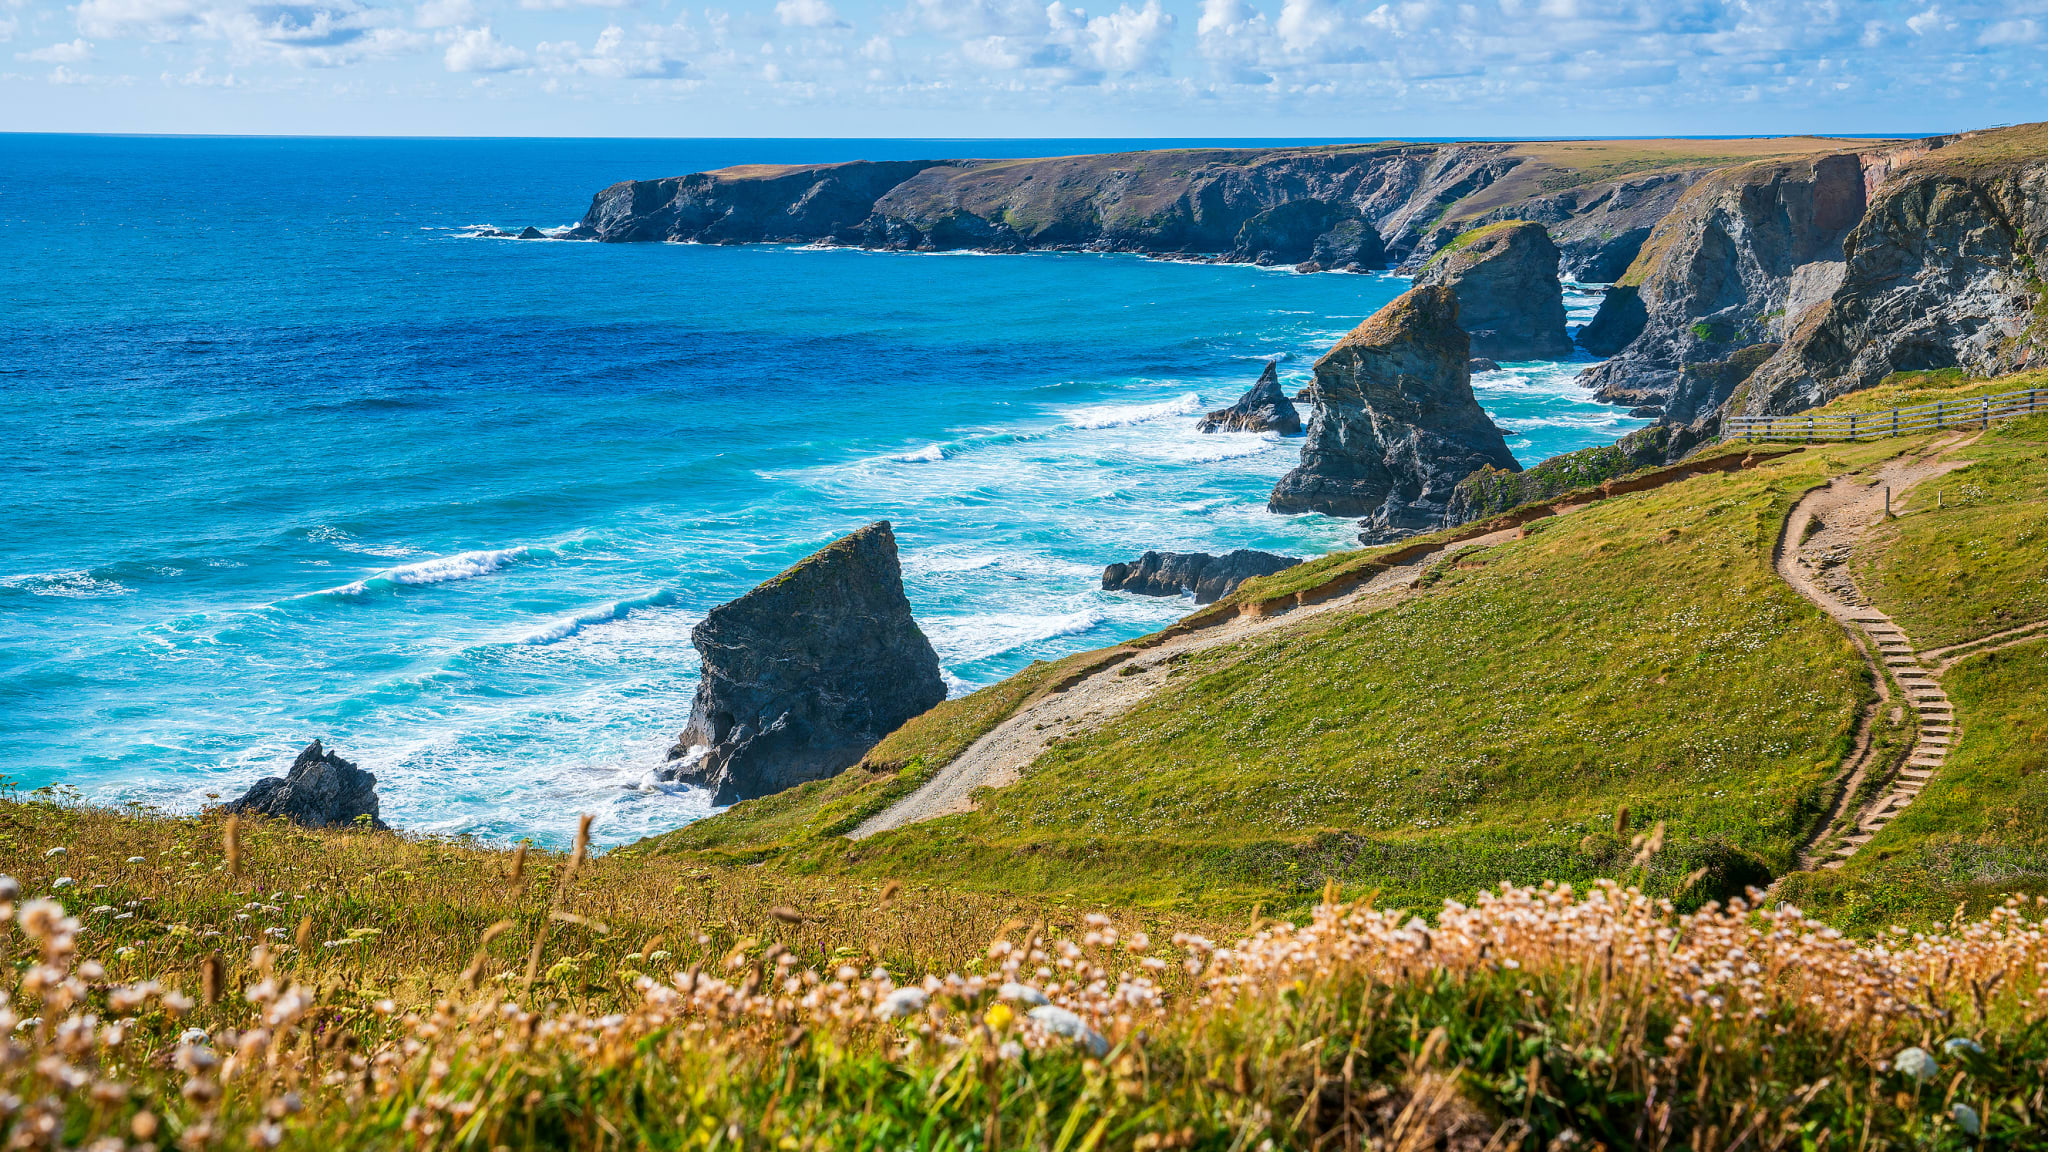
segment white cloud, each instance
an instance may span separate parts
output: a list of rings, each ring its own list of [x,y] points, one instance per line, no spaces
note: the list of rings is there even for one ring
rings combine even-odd
[[[562,74],[575,73],[607,79],[676,80],[685,77],[691,69],[683,54],[698,46],[695,36],[683,25],[658,26],[644,25],[629,34],[617,24],[606,26],[586,53],[575,41],[539,44],[536,57],[547,70]]]
[[[1081,9],[1065,9],[1058,0],[1048,4],[1048,20],[1053,30],[1053,39],[1085,54],[1086,58],[1101,69],[1112,72],[1164,72],[1165,64],[1164,50],[1176,22],[1174,16],[1165,12],[1157,0],[1146,0],[1143,8],[1135,11],[1126,4],[1113,13],[1089,19]]]
[[[394,27],[396,13],[352,0],[328,0],[324,2],[256,2],[252,0],[81,0],[74,11],[77,30],[94,39],[133,39],[159,43],[192,40],[226,40],[235,59],[250,62],[272,59],[304,67],[337,67],[416,51],[427,43],[421,36]]]
[[[80,63],[91,59],[93,55],[93,45],[82,38],[67,42],[54,44],[25,53],[16,53],[16,59],[58,64]]]
[[[2040,38],[2039,26],[2031,19],[2001,21],[1984,30],[1977,38],[1978,45],[1991,46],[2008,44],[2017,45],[2032,44]]]
[[[529,59],[527,53],[499,39],[488,24],[479,28],[459,29],[448,44],[443,57],[446,70],[453,73],[497,73],[511,71],[527,66]]]
[[[434,29],[469,25],[476,20],[478,13],[474,0],[426,0],[415,7],[413,24],[421,28]]]
[[[781,24],[792,27],[825,28],[844,28],[849,26],[845,21],[841,20],[833,5],[826,0],[780,0],[773,9]]]
[[[581,8],[615,9],[635,6],[638,0],[520,0],[520,8],[532,11],[560,11]]]

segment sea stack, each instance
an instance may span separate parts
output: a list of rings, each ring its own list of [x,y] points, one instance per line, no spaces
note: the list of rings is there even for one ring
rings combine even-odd
[[[1363,517],[1361,540],[1371,543],[1438,526],[1457,483],[1483,466],[1520,471],[1501,434],[1476,401],[1469,382],[1470,340],[1458,324],[1458,300],[1449,287],[1438,285],[1413,288],[1358,326],[1316,363],[1314,382],[1304,394],[1313,403],[1301,465],[1282,478],[1272,493],[1268,509],[1279,513],[1320,512],[1328,515]]]
[[[1277,432],[1282,435],[1298,435],[1303,430],[1300,416],[1278,382],[1276,362],[1269,362],[1253,387],[1231,407],[1209,412],[1198,424],[1198,430],[1204,433],[1223,431]]]
[[[1231,593],[1245,580],[1278,572],[1302,564],[1299,558],[1240,548],[1220,556],[1203,553],[1146,552],[1135,562],[1109,564],[1104,570],[1102,589],[1154,596],[1173,596],[1191,592],[1197,603],[1210,603]]]
[[[1415,279],[1416,287],[1443,285],[1457,295],[1460,325],[1471,336],[1471,355],[1499,360],[1566,359],[1572,354],[1559,275],[1560,254],[1542,224],[1526,221],[1508,221],[1465,232],[1429,261]]]
[[[713,609],[691,633],[703,667],[688,726],[658,776],[711,788],[718,805],[755,798],[842,772],[899,725],[945,700],[936,652],[916,624],[903,589],[896,545],[889,521],[877,521],[833,543],[737,599]]]
[[[268,777],[261,779],[240,798],[224,806],[232,814],[257,815],[286,819],[309,828],[354,828],[366,816],[369,828],[388,830],[380,818],[375,776],[323,747],[317,738],[300,753],[284,778]]]

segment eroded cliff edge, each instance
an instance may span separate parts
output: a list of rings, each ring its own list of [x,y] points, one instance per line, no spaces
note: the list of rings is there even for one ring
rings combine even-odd
[[[1372,267],[1426,257],[1469,227],[1509,218],[1545,223],[1561,250],[1567,276],[1607,280],[1629,264],[1654,225],[1682,193],[1706,173],[1754,159],[1834,150],[1839,142],[1792,137],[1782,140],[1385,144],[1263,149],[1179,149],[1086,156],[996,160],[926,160],[783,166],[749,165],[666,179],[621,181],[597,193],[574,239],[712,243],[796,242],[913,250],[1089,249],[1277,264],[1313,261],[1323,268]]]

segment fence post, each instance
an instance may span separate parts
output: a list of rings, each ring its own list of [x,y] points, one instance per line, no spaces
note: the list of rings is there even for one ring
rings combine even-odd
[[[1807,442],[1811,442],[1814,438],[1814,418],[1809,416],[1806,421],[1806,434],[1805,438]]]
[[[1944,403],[1938,401],[1936,407],[1937,431],[1944,426]]]
[[[1989,407],[1989,399],[1987,398],[1982,401],[1981,428],[1988,429]]]
[[[1899,410],[1896,406],[1891,412],[1891,435],[1894,436],[1898,435],[1899,427]]]
[[[1858,420],[1858,416],[1852,412],[1850,419],[1849,438],[1854,443],[1858,438],[1857,426]]]

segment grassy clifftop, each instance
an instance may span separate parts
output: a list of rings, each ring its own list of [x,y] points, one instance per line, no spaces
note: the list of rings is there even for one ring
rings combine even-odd
[[[1810,450],[1739,473],[1697,477],[1529,525],[1524,536],[1439,566],[1399,602],[1324,613],[1186,656],[1156,693],[1114,722],[1055,745],[1013,785],[982,793],[979,808],[853,843],[842,838],[853,817],[879,811],[1061,674],[1043,667],[914,722],[892,739],[911,767],[874,770],[734,810],[651,843],[649,849],[703,860],[763,863],[778,873],[859,877],[910,876],[955,887],[1193,911],[1304,907],[1327,881],[1403,903],[1461,896],[1501,879],[1582,878],[1628,868],[1635,836],[1662,822],[1667,851],[1640,879],[1693,902],[1784,871],[1832,798],[1830,785],[1866,687],[1864,667],[1841,633],[1768,571],[1783,513],[1807,487],[1900,450],[1896,443]],[[1360,558],[1335,557],[1262,581],[1252,592],[1324,579]]]

